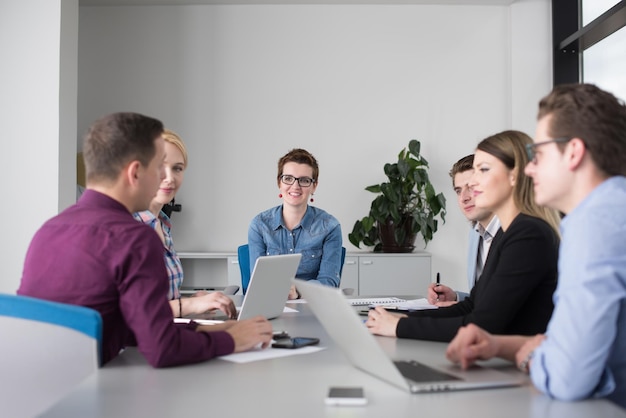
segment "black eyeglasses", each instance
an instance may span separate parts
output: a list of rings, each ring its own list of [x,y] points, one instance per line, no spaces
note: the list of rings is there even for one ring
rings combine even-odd
[[[535,164],[537,163],[536,156],[536,149],[540,146],[552,143],[565,143],[569,142],[572,138],[568,137],[561,137],[554,139],[536,143],[525,144],[526,149],[529,160]]]
[[[281,175],[280,178],[282,182],[283,183],[287,185],[293,185],[297,180],[300,187],[308,187],[315,183],[315,180],[309,177],[303,177],[297,178],[293,176],[289,175]]]

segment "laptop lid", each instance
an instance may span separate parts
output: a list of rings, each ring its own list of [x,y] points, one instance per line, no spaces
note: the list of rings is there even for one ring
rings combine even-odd
[[[268,319],[272,319],[277,317],[283,312],[292,282],[290,281],[295,277],[301,258],[301,254],[265,256],[257,258],[250,280],[247,291],[238,315],[238,320],[247,319],[258,315],[262,315]]]
[[[523,384],[524,379],[511,376],[493,369],[477,366],[465,371],[459,367],[451,364],[439,365],[425,365],[412,360],[395,362],[391,360],[374,337],[367,329],[358,315],[339,289],[329,287],[294,279],[297,288],[329,335],[341,349],[354,366],[391,384],[413,393],[511,386]]]

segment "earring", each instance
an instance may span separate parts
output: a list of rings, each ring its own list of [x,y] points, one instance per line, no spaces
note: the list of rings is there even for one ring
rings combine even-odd
[[[312,198],[313,194],[311,194],[310,202],[313,203],[314,202],[314,198],[313,197]]]
[[[278,197],[281,198],[283,197],[282,193],[279,193]]]

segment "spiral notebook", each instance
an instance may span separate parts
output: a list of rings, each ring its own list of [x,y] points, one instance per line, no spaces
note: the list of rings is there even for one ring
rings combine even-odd
[[[380,297],[376,298],[365,298],[347,299],[352,306],[357,306],[378,305],[386,305],[393,304],[401,302],[406,302],[406,300],[395,297]]]

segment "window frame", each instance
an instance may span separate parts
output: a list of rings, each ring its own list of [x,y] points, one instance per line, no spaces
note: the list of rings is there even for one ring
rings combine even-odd
[[[598,17],[583,27],[582,24],[582,0],[552,0],[553,67],[553,85],[582,82],[582,60],[584,51],[617,31],[626,25],[626,0],[622,0]]]

